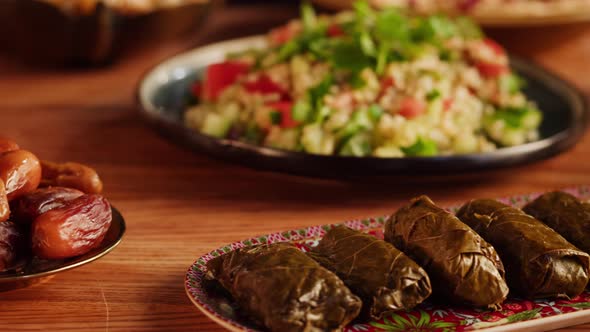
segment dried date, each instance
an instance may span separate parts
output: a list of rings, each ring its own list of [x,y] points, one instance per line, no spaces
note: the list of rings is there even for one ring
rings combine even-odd
[[[40,188],[33,192],[23,196],[18,199],[11,202],[11,208],[13,217],[13,221],[23,224],[31,224],[37,217],[46,212],[56,208],[63,207],[69,202],[85,194],[84,193],[75,189],[62,187],[50,187],[46,188]]]
[[[94,194],[82,196],[67,202],[61,207],[55,208],[40,215],[33,221],[31,231],[33,253],[42,259],[60,259],[83,255],[99,245],[102,241],[112,221],[112,214],[110,205],[104,197]]]
[[[57,186],[74,188],[82,191],[88,194],[98,194],[102,192],[103,184],[95,170],[85,165],[73,162],[57,163],[46,161],[42,161],[42,186]]]
[[[6,221],[10,217],[10,213],[11,213],[8,200],[7,195],[4,184],[2,180],[0,180],[0,222]]]
[[[11,268],[15,264],[19,257],[21,255],[26,243],[26,238],[23,233],[18,227],[17,225],[9,221],[0,223],[0,272]]]
[[[2,154],[8,152],[19,150],[20,148],[17,143],[12,140],[9,139],[4,137],[0,137],[0,154]]]
[[[35,190],[41,182],[41,166],[37,157],[31,152],[24,150],[16,150],[0,155],[0,178],[4,183],[8,201],[12,200]]]

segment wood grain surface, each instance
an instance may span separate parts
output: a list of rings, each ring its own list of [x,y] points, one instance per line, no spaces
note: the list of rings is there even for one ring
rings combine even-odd
[[[137,82],[146,70],[172,54],[213,41],[260,32],[296,14],[295,7],[258,4],[254,7],[236,7],[213,13],[206,26],[189,36],[163,44],[135,50],[109,66],[91,69],[74,68],[60,69],[28,67],[6,57],[0,58],[0,133],[14,138],[25,148],[36,152],[41,158],[59,161],[79,161],[92,165],[100,172],[105,184],[105,194],[127,219],[128,231],[120,247],[95,263],[64,273],[33,287],[0,293],[0,331],[222,331],[218,326],[196,310],[185,295],[183,281],[186,269],[199,256],[224,244],[259,234],[390,213],[413,196],[426,193],[440,204],[458,203],[474,197],[497,197],[590,183],[590,136],[586,135],[573,149],[551,159],[515,168],[443,177],[390,177],[357,179],[344,181],[308,178],[263,172],[229,164],[183,150],[155,134],[138,118],[134,97]],[[570,80],[590,96],[590,24],[537,29],[491,31],[509,50],[532,59]],[[589,329],[590,324],[567,329],[574,332]]]

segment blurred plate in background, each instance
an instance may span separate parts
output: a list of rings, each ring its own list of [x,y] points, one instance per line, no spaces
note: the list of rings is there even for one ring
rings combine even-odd
[[[474,1],[471,9],[463,12],[458,12],[458,10],[451,10],[450,14],[466,14],[472,17],[482,25],[492,27],[506,27],[539,26],[583,22],[590,21],[590,0],[586,0],[520,1],[517,0],[499,4],[495,2],[487,6],[483,1],[477,2]],[[348,9],[356,0],[311,0],[316,4],[327,9],[338,10]],[[449,8],[460,5],[452,5],[453,1],[447,0],[448,2],[436,0],[429,0],[435,4],[435,9],[428,8],[420,11],[421,13],[441,11],[441,9],[448,12]],[[405,1],[387,0],[371,0],[376,6],[383,7],[387,6],[392,3],[398,4],[413,2],[410,0]],[[423,0],[418,3],[427,3],[428,0]]]
[[[100,64],[111,60],[124,49],[134,48],[143,43],[156,43],[173,38],[195,29],[204,20],[213,4],[219,2],[215,0],[186,0],[175,6],[168,6],[151,10],[135,8],[135,12],[129,8],[114,8],[106,5],[101,1],[91,7],[77,10],[70,7],[59,6],[38,0],[0,0],[0,19],[3,29],[0,30],[0,49],[28,62],[47,64],[67,64],[71,63]]]

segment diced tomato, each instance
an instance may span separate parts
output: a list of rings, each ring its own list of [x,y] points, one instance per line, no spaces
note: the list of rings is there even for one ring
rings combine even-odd
[[[381,80],[381,85],[378,98],[381,98],[390,87],[394,87],[395,86],[395,82],[393,78],[394,77],[389,76]]]
[[[485,78],[495,78],[507,72],[508,71],[508,67],[506,65],[502,64],[483,62],[483,61],[475,64],[476,67],[480,74]]]
[[[389,88],[395,86],[395,81],[393,77],[389,76],[382,80],[381,84],[381,88],[384,90]]]
[[[220,63],[212,64],[207,67],[205,79],[203,83],[202,94],[203,98],[207,100],[215,101],[223,90],[235,83],[237,79],[248,71],[250,65],[242,62],[234,61],[228,61]]]
[[[420,115],[424,113],[426,107],[424,103],[414,98],[407,98],[402,101],[398,113],[399,114],[409,119],[413,118]]]
[[[337,37],[345,35],[345,33],[341,26],[337,24],[332,24],[328,27],[327,31],[327,35],[330,37]]]
[[[452,98],[447,98],[443,100],[443,111],[449,111],[452,106],[454,101],[453,100]]]
[[[202,94],[203,85],[202,81],[195,81],[190,88],[191,93],[195,98],[200,99]]]
[[[256,81],[245,82],[244,86],[247,91],[251,93],[270,94],[274,93],[279,94],[282,100],[287,100],[290,98],[288,92],[276,83],[268,76],[263,74],[258,77]]]
[[[457,5],[460,10],[466,12],[472,9],[478,4],[480,0],[462,0]]]
[[[269,34],[269,38],[272,45],[281,45],[286,43],[290,41],[295,36],[296,32],[292,27],[292,26],[288,24],[283,26],[282,26],[271,30]]]
[[[497,55],[503,55],[506,53],[504,48],[499,44],[495,41],[489,38],[485,38],[484,40],[483,38],[483,43],[488,47]]]
[[[279,101],[281,102],[276,102],[268,104],[272,109],[281,112],[281,118],[280,127],[285,128],[293,128],[298,126],[300,123],[293,119],[292,114],[293,103],[290,101]]]

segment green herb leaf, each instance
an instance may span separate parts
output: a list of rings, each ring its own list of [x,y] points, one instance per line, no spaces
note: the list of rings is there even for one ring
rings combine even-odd
[[[368,32],[365,32],[360,35],[359,40],[360,45],[362,50],[364,54],[371,57],[376,56],[377,52],[375,44]]]
[[[389,53],[389,47],[388,43],[386,43],[382,42],[379,48],[379,51],[377,55],[376,73],[381,76],[385,71],[387,64]]]
[[[353,3],[353,7],[355,11],[356,15],[358,21],[362,23],[366,23],[365,21],[373,18],[375,14],[373,10],[367,1],[357,1]]]
[[[316,27],[317,23],[317,18],[314,10],[312,6],[307,2],[303,2],[301,6],[301,16],[304,30],[306,31],[310,31],[314,29]]]
[[[376,104],[372,104],[369,108],[368,111],[371,118],[374,122],[376,122],[380,119],[384,112],[383,108],[380,106]]]
[[[280,112],[276,111],[271,111],[269,114],[271,121],[272,124],[276,125],[280,124],[282,119],[282,115]]]
[[[262,133],[259,128],[255,125],[252,124],[247,127],[245,132],[244,137],[246,141],[247,142],[255,144],[259,144],[262,140]]]
[[[359,46],[351,42],[344,41],[339,43],[334,47],[331,59],[331,62],[335,68],[340,69],[344,69],[354,71],[359,71],[367,67],[371,66],[371,60],[363,51]]]
[[[493,115],[494,119],[499,119],[504,121],[508,127],[519,129],[523,128],[526,129],[533,128],[539,125],[541,121],[541,113],[537,109],[527,106],[522,107],[508,107],[497,110]]]
[[[438,99],[441,95],[440,91],[436,90],[438,89],[434,89],[430,91],[426,96],[427,101],[431,102],[435,100],[436,99]]]
[[[320,108],[321,106],[322,100],[325,95],[329,93],[330,88],[333,83],[333,78],[331,75],[327,75],[322,81],[308,91],[309,95],[310,103],[313,108]]]
[[[406,155],[411,156],[418,156],[422,157],[427,156],[433,156],[437,155],[438,151],[436,143],[430,140],[420,137],[414,144],[408,147],[402,147],[401,149]]]
[[[286,60],[301,51],[302,48],[299,42],[295,39],[289,41],[281,46],[278,50],[278,62],[281,62]]]
[[[460,35],[467,39],[478,39],[483,38],[484,34],[477,24],[469,17],[462,16],[455,18],[455,22],[458,31]]]
[[[381,41],[399,41],[403,42],[409,40],[409,32],[407,19],[403,16],[402,16],[398,10],[388,9],[381,12],[376,19],[375,28],[375,36]]]

